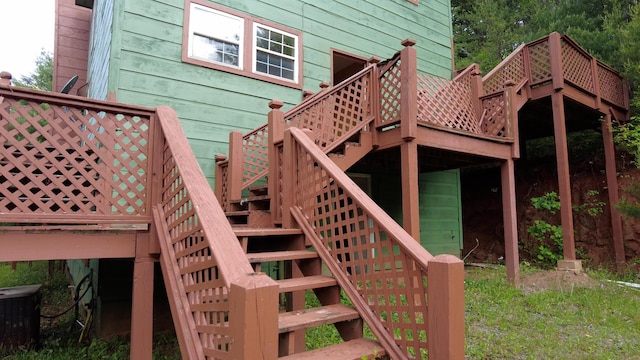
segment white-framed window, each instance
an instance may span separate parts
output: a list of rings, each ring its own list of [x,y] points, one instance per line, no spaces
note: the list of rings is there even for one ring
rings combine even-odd
[[[258,23],[254,23],[253,32],[253,71],[292,81],[297,82],[297,50],[298,36],[264,25]]]
[[[186,62],[292,87],[301,88],[301,43],[302,33],[268,21],[252,17],[234,10],[203,0],[185,0],[185,13],[182,60]]]
[[[225,65],[236,67],[242,70],[243,60],[244,19],[213,9],[196,4],[191,4],[191,14],[189,24],[189,41],[188,52],[190,57]]]

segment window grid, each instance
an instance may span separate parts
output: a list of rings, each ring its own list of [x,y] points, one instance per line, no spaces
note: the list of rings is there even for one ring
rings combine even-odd
[[[255,24],[254,29],[254,38],[255,42],[254,47],[254,71],[289,80],[296,81],[295,74],[297,37],[275,29],[260,25]]]

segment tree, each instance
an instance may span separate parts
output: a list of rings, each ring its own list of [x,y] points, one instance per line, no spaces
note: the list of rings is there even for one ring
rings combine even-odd
[[[23,76],[18,80],[13,80],[13,84],[17,86],[27,87],[40,90],[52,91],[53,73],[53,57],[51,53],[43,49],[42,49],[35,62],[35,71],[28,76]]]

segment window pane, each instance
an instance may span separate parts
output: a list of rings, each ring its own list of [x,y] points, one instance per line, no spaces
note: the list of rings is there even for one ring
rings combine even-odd
[[[268,61],[268,54],[264,52],[260,51],[257,51],[257,60],[258,62],[262,62],[267,63]]]
[[[270,50],[278,53],[282,53],[282,45],[280,44],[275,43],[271,43],[270,46]]]
[[[272,31],[271,30],[271,34],[270,39],[275,42],[280,43],[282,43],[282,35],[283,34]]]
[[[281,58],[277,56],[270,54],[268,54],[269,62],[268,60],[269,65],[278,66],[278,67],[281,66]]]
[[[284,44],[288,46],[293,47],[295,46],[295,40],[294,38],[289,36],[283,35],[284,39]]]
[[[281,61],[282,66],[284,69],[288,69],[293,70],[294,65],[294,61],[290,59],[282,58]]]
[[[272,66],[269,66],[269,74],[272,75],[276,76],[280,76],[280,68]]]
[[[294,72],[290,70],[283,70],[282,73],[282,77],[290,80],[294,80]]]
[[[265,63],[257,63],[256,66],[256,71],[259,72],[263,73],[267,73],[267,64]]]
[[[295,49],[292,47],[284,46],[283,49],[283,54],[293,57],[295,56]]]
[[[265,39],[259,38],[256,41],[256,46],[259,48],[268,49],[269,47],[269,41]]]
[[[256,35],[259,37],[267,39],[269,38],[269,30],[263,28],[258,26],[256,31]]]

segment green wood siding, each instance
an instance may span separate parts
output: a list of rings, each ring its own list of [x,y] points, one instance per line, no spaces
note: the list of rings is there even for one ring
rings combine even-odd
[[[420,212],[420,225],[421,243],[432,255],[449,254],[459,256],[462,245],[461,203],[460,190],[460,182],[459,169],[420,174],[419,178],[420,196],[419,200]]]
[[[169,105],[176,110],[205,175],[213,183],[215,153],[228,153],[228,133],[233,130],[247,132],[265,123],[269,100],[276,98],[285,102],[284,111],[301,101],[301,90],[181,62],[183,32],[184,0],[126,0],[114,2],[112,30],[110,39],[109,78],[108,91],[117,93],[117,101],[147,106]],[[303,88],[317,91],[320,81],[330,81],[330,56],[332,47],[368,58],[373,55],[388,59],[401,48],[400,40],[410,37],[417,40],[418,63],[419,71],[446,77],[451,75],[451,27],[450,4],[448,0],[422,1],[417,7],[406,0],[327,0],[323,1],[301,0],[220,0],[211,2],[302,32]]]

